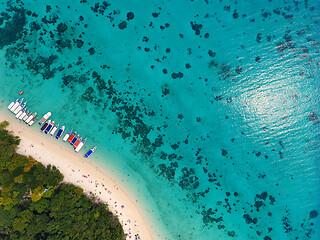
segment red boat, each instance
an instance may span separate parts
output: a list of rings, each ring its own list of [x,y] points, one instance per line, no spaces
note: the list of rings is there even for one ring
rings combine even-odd
[[[71,142],[74,138],[75,137],[77,132],[75,131],[70,137],[68,140],[69,143],[71,143]]]

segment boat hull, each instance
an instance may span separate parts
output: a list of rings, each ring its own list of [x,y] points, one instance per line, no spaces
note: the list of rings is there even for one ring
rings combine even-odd
[[[27,124],[36,117],[37,113],[35,113],[33,114],[26,119],[28,120],[25,121]]]
[[[58,128],[58,126],[57,126],[55,127],[54,127],[50,133],[50,135],[52,135],[53,136],[57,130]]]
[[[21,103],[17,102],[11,107],[10,111],[14,112],[14,111],[20,104]]]
[[[21,120],[28,114],[25,112],[23,112],[18,119]]]
[[[7,108],[10,110],[17,101],[18,100],[11,102],[8,106]]]
[[[17,107],[13,112],[13,113],[17,115],[23,108],[21,105]]]
[[[41,127],[40,131],[42,132],[47,128],[50,123],[49,121],[49,123],[47,122]]]
[[[75,151],[78,152],[79,152],[84,145],[84,143],[82,142],[76,147]]]
[[[35,120],[31,120],[28,124],[30,126],[32,126],[34,124]]]
[[[19,119],[19,117],[25,112],[23,110],[19,111],[16,115],[16,118]]]
[[[56,139],[60,139],[64,131],[64,126],[61,128],[60,128],[56,136]]]
[[[30,114],[26,114],[27,115],[23,117],[25,118],[21,119],[25,122],[30,116]]]
[[[68,134],[66,134],[63,139],[64,142],[67,141],[70,135]]]
[[[39,125],[41,125],[51,116],[51,112],[49,112],[43,116],[39,122]]]

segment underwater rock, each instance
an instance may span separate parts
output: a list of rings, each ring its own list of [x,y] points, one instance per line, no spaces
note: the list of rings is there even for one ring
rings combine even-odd
[[[95,50],[92,46],[89,50],[88,48],[88,52],[91,54],[89,55],[93,55],[95,52]]]
[[[82,40],[78,39],[76,40],[75,41],[76,45],[79,49],[80,48],[84,45],[84,42]]]
[[[260,207],[265,206],[265,204],[261,201],[255,201],[254,207],[255,206],[257,211],[259,212]]]
[[[226,79],[230,77],[231,73],[231,68],[230,66],[225,64],[221,64],[220,69],[219,75],[224,79]]]
[[[179,72],[177,73],[172,73],[172,75],[171,75],[173,79],[180,78],[184,77],[183,76],[183,73]]]
[[[35,75],[36,75],[42,72],[42,73],[46,71],[50,71],[50,65],[59,57],[56,55],[52,55],[48,57],[47,58],[42,56],[36,56],[38,57],[34,60],[31,59],[31,57],[28,57],[27,60],[28,61],[27,65],[27,69],[31,69],[33,70]]]
[[[226,156],[228,153],[225,149],[222,149],[222,156]]]
[[[239,75],[242,71],[242,67],[238,66],[236,69],[236,71]]]
[[[82,99],[91,103],[93,102],[94,98],[94,89],[92,87],[88,87],[82,95]]]
[[[181,188],[185,190],[194,190],[198,188],[200,184],[197,176],[195,176],[195,173],[193,168],[187,169],[189,168],[184,167],[181,171],[182,172],[182,176],[179,177],[179,183],[178,183]]]
[[[312,123],[317,123],[319,120],[319,118],[315,112],[316,111],[312,111],[307,117],[309,121],[314,122]]]
[[[267,18],[271,16],[271,13],[269,12],[263,12],[261,15],[265,18]]]
[[[132,12],[128,12],[127,15],[127,19],[128,21],[133,19],[134,17],[134,13]]]
[[[257,42],[260,43],[261,43],[262,35],[261,33],[258,33],[256,39]]]
[[[286,43],[282,42],[278,42],[280,43],[277,43],[277,51],[282,52],[287,49],[287,47]]]
[[[68,27],[67,26],[65,23],[60,23],[59,25],[58,23],[57,30],[59,34],[60,34],[66,31]]]
[[[210,57],[215,57],[216,56],[216,52],[214,52],[211,50],[209,50],[208,53]]]
[[[41,27],[37,22],[33,21],[29,24],[29,26],[31,31],[37,31],[41,29]]]
[[[263,200],[267,200],[266,199],[268,195],[269,194],[265,191],[266,192],[262,192],[259,196],[259,194],[256,194],[256,197]]]
[[[118,26],[121,30],[126,28],[127,26],[127,22],[126,21],[122,21]]]
[[[160,171],[159,175],[162,176],[166,177],[169,181],[170,181],[174,180],[175,174],[175,169],[176,169],[173,165],[169,166],[166,166],[165,164],[162,164],[158,165]]]
[[[192,28],[195,32],[196,35],[200,35],[200,31],[202,28],[202,24],[198,24],[193,22],[192,20],[190,23]]]
[[[223,218],[221,216],[217,218],[212,217],[212,215],[214,215],[217,213],[213,211],[212,208],[207,209],[209,210],[204,210],[200,213],[203,215],[202,220],[205,225],[209,225],[211,223],[218,223],[223,221]]]
[[[316,210],[312,210],[309,215],[310,218],[316,218],[318,216],[318,212]]]
[[[155,18],[158,17],[160,13],[158,13],[154,12],[153,14],[152,12],[152,16]]]
[[[239,15],[236,11],[236,9],[233,14],[233,18],[236,19],[240,16]]]
[[[164,94],[165,96],[169,94],[170,92],[168,88],[166,88],[162,89],[163,96]]]
[[[258,220],[257,218],[251,218],[249,214],[244,214],[243,217],[245,220],[247,224],[251,224],[251,223],[255,224],[259,221]]]
[[[283,11],[282,16],[286,19],[292,19],[294,17],[293,14],[288,14],[288,15],[284,12]]]
[[[60,51],[65,48],[72,49],[71,42],[69,39],[64,40],[62,39],[58,40],[56,42],[56,47],[58,50],[58,52],[62,52]]]

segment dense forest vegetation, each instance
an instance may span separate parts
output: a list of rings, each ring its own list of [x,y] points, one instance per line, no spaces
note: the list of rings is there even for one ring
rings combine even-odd
[[[124,237],[124,232],[117,218],[110,212],[105,204],[100,203],[93,197],[89,198],[83,194],[83,189],[70,184],[61,183],[63,176],[54,166],[45,166],[32,158],[17,154],[16,149],[20,142],[19,138],[13,135],[5,128],[9,122],[2,122],[0,125],[0,239],[81,239],[113,239],[122,240]]]

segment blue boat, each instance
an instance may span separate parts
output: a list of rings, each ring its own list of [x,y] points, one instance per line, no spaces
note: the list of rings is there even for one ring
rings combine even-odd
[[[87,158],[95,151],[97,147],[95,145],[95,147],[89,150],[85,155],[86,159]]]
[[[70,143],[72,145],[76,144],[75,143],[79,138],[80,137],[79,134],[75,137],[74,137]]]
[[[48,125],[44,132],[46,134],[51,130],[55,123],[56,122],[52,121],[51,124]]]
[[[56,136],[56,139],[59,139],[62,135],[65,129],[65,126],[62,126],[59,130]]]

